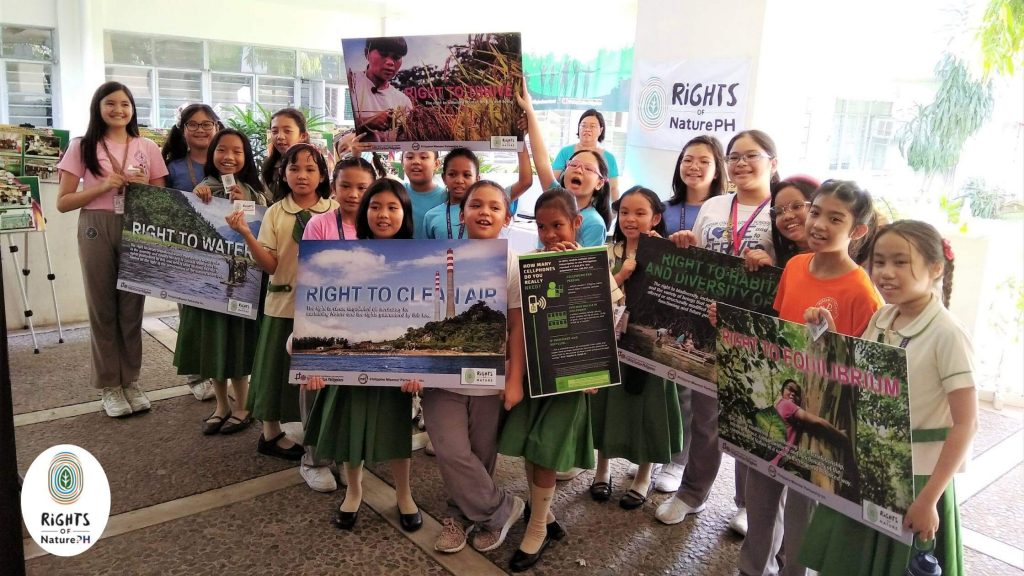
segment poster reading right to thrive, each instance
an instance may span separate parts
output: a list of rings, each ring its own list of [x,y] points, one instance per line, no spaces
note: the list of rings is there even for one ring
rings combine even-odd
[[[809,327],[719,303],[717,352],[718,364],[719,437],[723,449],[755,469],[841,513],[908,544],[912,534],[902,528],[903,518],[914,497],[906,356],[905,349],[829,332],[813,340]]]

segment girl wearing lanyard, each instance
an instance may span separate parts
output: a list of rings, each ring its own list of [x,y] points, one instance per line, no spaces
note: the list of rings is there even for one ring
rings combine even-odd
[[[167,170],[156,144],[139,136],[135,103],[129,88],[117,82],[107,82],[97,89],[91,100],[89,125],[84,136],[73,141],[59,164],[60,178],[57,209],[62,212],[80,209],[78,228],[78,243],[90,321],[92,344],[91,386],[102,389],[103,407],[108,416],[118,417],[149,409],[151,403],[138,386],[142,357],[141,325],[145,296],[117,291],[116,285],[119,262],[126,185],[130,183],[164,185]],[[84,181],[84,186],[79,190],[79,181]]]
[[[774,260],[768,204],[771,197],[771,185],[779,180],[775,144],[766,133],[756,130],[747,130],[731,138],[726,150],[726,166],[729,177],[737,189],[737,193],[713,197],[704,202],[697,217],[692,231],[686,230],[671,234],[669,238],[683,248],[694,246],[739,256],[746,249],[762,249]],[[655,517],[666,524],[682,522],[686,515],[703,511],[713,483],[718,474],[722,456],[718,446],[717,420],[718,414],[717,399],[696,392],[691,399],[690,449],[681,484],[674,498],[669,498],[656,510]],[[742,535],[746,534],[746,507],[745,490],[747,467],[737,461],[735,468],[735,504],[738,510],[730,522],[730,527]]]
[[[444,157],[442,169],[442,179],[447,189],[447,198],[445,202],[428,210],[424,216],[424,228],[427,239],[463,239],[465,234],[465,224],[460,222],[460,204],[469,187],[479,179],[479,160],[473,152],[465,148],[455,148]]]
[[[162,154],[168,170],[166,181],[168,187],[188,192],[192,192],[204,178],[205,165],[207,158],[207,153],[213,138],[222,126],[219,118],[209,105],[199,103],[187,105],[181,112],[179,121],[170,130],[167,140],[162,149]]]

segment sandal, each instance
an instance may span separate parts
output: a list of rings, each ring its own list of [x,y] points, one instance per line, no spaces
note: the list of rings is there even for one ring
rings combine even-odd
[[[246,429],[251,425],[253,419],[251,413],[244,418],[240,419],[234,415],[228,416],[220,430],[220,433],[226,435],[234,434]]]
[[[203,435],[214,435],[220,432],[226,421],[231,417],[231,412],[224,416],[219,416],[215,413],[204,420],[202,431]]]

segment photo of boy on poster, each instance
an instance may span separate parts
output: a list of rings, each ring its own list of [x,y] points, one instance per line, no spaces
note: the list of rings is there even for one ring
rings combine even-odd
[[[357,132],[367,134],[364,141],[393,142],[397,139],[397,130],[395,126],[395,115],[397,110],[412,108],[413,103],[401,90],[390,83],[401,68],[403,58],[408,54],[408,47],[404,37],[367,38],[363,52],[367,62],[366,70],[359,72],[348,68],[348,80],[352,96]]]

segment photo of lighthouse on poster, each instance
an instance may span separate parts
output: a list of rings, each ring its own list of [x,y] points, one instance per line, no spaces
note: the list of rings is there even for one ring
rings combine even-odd
[[[442,240],[423,242],[409,240],[303,241],[300,245],[291,364],[289,381],[297,385],[316,375],[333,385],[399,386],[407,380],[418,379],[428,388],[504,389],[507,295],[507,243],[503,240]]]

